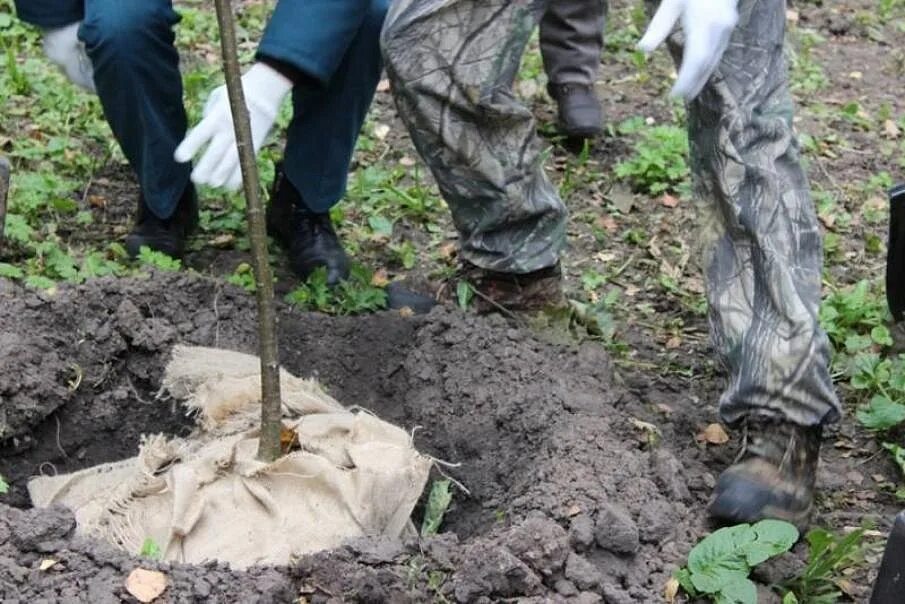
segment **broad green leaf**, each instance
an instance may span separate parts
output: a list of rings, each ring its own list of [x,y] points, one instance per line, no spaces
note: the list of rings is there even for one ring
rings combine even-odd
[[[8,484],[5,480],[1,474],[0,477],[0,494],[5,494],[7,493],[9,489],[9,485]]]
[[[879,394],[872,397],[869,403],[857,410],[856,416],[860,423],[870,430],[888,430],[905,421],[905,405],[895,402],[884,396]]]
[[[24,275],[22,269],[14,265],[0,262],[0,277],[3,277],[13,279],[21,279]]]
[[[58,197],[51,201],[53,208],[59,212],[68,213],[75,212],[79,207],[76,202],[69,198]]]
[[[465,281],[459,281],[457,285],[457,301],[460,308],[464,310],[467,309],[473,297],[474,292],[470,284]]]
[[[769,519],[765,519],[752,526],[757,536],[756,540],[752,543],[748,550],[746,559],[749,566],[753,567],[769,558],[788,551],[799,538],[799,532],[795,526],[787,522]]]
[[[782,604],[799,604],[799,600],[794,593],[790,591],[786,593],[782,600]]]
[[[27,286],[36,289],[48,290],[54,287],[57,284],[52,280],[40,275],[28,275],[24,281]]]
[[[905,448],[895,444],[883,442],[883,447],[892,453],[894,460],[904,475],[905,473]]]
[[[850,334],[845,340],[845,348],[848,353],[855,353],[869,348],[872,346],[873,342],[870,337],[857,334]]]
[[[688,594],[693,597],[697,595],[697,591],[692,583],[690,571],[686,568],[680,568],[674,575],[674,576],[684,591]]]
[[[138,259],[141,264],[152,266],[165,271],[178,271],[181,267],[181,260],[173,258],[164,253],[154,250],[147,246],[141,246],[138,256]]]
[[[392,236],[393,228],[393,223],[385,217],[377,215],[368,216],[368,223],[370,227],[375,233],[388,237]]]
[[[742,578],[727,585],[719,592],[715,596],[714,600],[715,604],[757,604],[757,592],[755,584],[749,578]]]
[[[736,526],[721,528],[705,538],[692,549],[688,558],[688,568],[691,572],[691,580],[696,589],[705,593],[715,594],[728,584],[746,578],[750,569],[746,559],[749,548],[756,538],[756,533],[750,525],[742,524]]]
[[[897,370],[894,371],[889,381],[889,385],[897,391],[905,393],[905,356],[900,356],[897,363]]]
[[[889,329],[884,325],[876,325],[871,331],[871,337],[874,342],[883,346],[891,346],[893,342]]]

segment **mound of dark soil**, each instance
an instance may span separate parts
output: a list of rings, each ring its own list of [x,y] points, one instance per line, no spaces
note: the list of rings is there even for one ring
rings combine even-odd
[[[364,538],[338,550],[308,556],[291,567],[236,572],[217,564],[195,567],[141,560],[73,535],[74,521],[66,511],[0,508],[0,591],[9,601],[102,602],[128,600],[122,584],[132,567],[161,568],[171,580],[164,601],[199,602],[361,601],[398,602],[436,599],[469,602],[525,597],[530,601],[643,602],[659,601],[665,581],[700,533],[706,486],[692,476],[707,474],[696,460],[680,461],[664,447],[647,447],[620,401],[626,395],[615,385],[610,360],[599,344],[554,347],[498,318],[479,318],[439,308],[427,317],[405,318],[393,312],[361,317],[334,317],[280,310],[281,357],[285,367],[298,375],[315,376],[343,403],[369,408],[381,416],[415,431],[418,449],[458,465],[447,471],[471,491],[469,495],[457,490],[441,536],[411,544]],[[65,472],[134,454],[140,433],[189,430],[190,421],[173,402],[156,398],[161,374],[173,343],[184,342],[254,352],[253,299],[228,285],[189,274],[155,274],[144,280],[99,280],[44,296],[4,283],[0,288],[0,350],[6,363],[0,383],[7,437],[0,451],[0,471],[14,487],[5,502],[27,507],[24,485],[28,477],[41,472]],[[38,570],[46,558],[57,561],[49,570]]]

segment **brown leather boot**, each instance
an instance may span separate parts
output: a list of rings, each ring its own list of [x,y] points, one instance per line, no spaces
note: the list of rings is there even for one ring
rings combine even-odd
[[[721,474],[715,488],[714,497],[709,510],[712,517],[726,523],[754,522],[766,518],[788,521],[803,529],[807,524],[813,500],[822,430],[820,426],[807,427],[783,421],[749,418],[747,421],[745,443],[740,459]]]
[[[473,293],[469,306],[477,312],[483,314],[504,311],[539,311],[563,305],[565,301],[562,289],[562,272],[559,264],[532,272],[523,274],[506,273],[487,270],[466,262],[462,266],[456,276],[444,286],[439,298],[447,300],[456,300],[459,283],[467,283]]]

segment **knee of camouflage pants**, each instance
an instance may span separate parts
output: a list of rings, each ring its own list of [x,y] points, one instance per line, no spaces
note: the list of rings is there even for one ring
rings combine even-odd
[[[543,161],[532,113],[518,101],[511,89],[525,47],[545,7],[545,0],[398,0],[393,3],[383,29],[381,45],[397,108],[423,161],[429,166],[450,209],[460,237],[460,255],[464,260],[485,269],[509,273],[528,273],[555,265],[565,242],[566,209],[543,170]]]

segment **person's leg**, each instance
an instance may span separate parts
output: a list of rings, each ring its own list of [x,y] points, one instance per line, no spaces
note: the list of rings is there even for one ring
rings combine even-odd
[[[84,15],[84,0],[15,0],[15,5],[18,17],[22,20],[45,30],[58,28],[67,26],[82,20]]]
[[[341,199],[345,191],[348,173],[358,136],[372,101],[383,68],[379,48],[379,36],[390,0],[373,0],[368,13],[357,34],[352,40],[338,68],[324,90],[315,92],[296,89],[293,96],[294,115],[288,130],[284,164],[286,176],[299,192],[307,208],[318,213],[326,212]]]
[[[116,138],[137,175],[148,209],[161,220],[171,217],[188,185],[191,165],[177,163],[173,158],[173,152],[185,134],[187,128],[178,53],[174,45],[173,27],[179,19],[169,0],[85,0],[85,17],[79,33],[93,65],[95,85],[106,117]]]
[[[268,230],[286,246],[291,267],[303,280],[319,267],[326,268],[328,283],[332,285],[349,275],[348,259],[330,221],[329,210],[344,196],[349,168],[358,136],[367,114],[382,70],[382,62],[379,50],[379,38],[389,0],[372,0],[367,14],[349,44],[345,54],[322,90],[313,90],[309,87],[296,87],[293,94],[293,117],[288,130],[284,158],[277,175],[268,216]]]
[[[793,108],[783,50],[786,17],[784,1],[740,0],[738,25],[720,65],[699,96],[687,106],[695,189],[703,219],[703,258],[713,341],[729,372],[729,383],[720,400],[721,417],[729,425],[746,424],[748,433],[748,457],[721,475],[711,512],[718,517],[736,522],[770,516],[804,522],[811,502],[821,426],[839,418],[841,410],[829,372],[830,351],[828,341],[818,322],[821,287],[822,251],[821,237],[792,124]],[[678,59],[682,50],[674,39],[673,53]]]
[[[566,209],[545,173],[532,115],[515,97],[511,89],[525,47],[547,3],[539,0],[398,0],[391,6],[382,37],[382,49],[399,111],[423,160],[431,169],[448,204],[460,236],[461,258],[481,269],[511,274],[527,274],[556,266],[565,242]]]
[[[602,132],[602,111],[595,90],[602,52],[607,4],[606,0],[557,0],[550,3],[540,23],[540,47],[548,82],[548,92],[557,103],[559,110],[559,126],[564,135],[584,138],[594,137]]]

